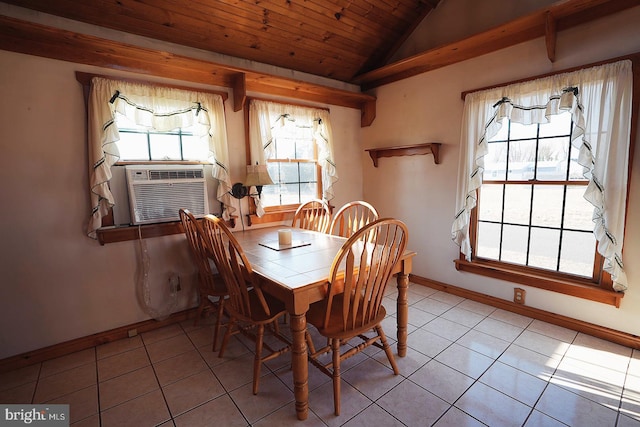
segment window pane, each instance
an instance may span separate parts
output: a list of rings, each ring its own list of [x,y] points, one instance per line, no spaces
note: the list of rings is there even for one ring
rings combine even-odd
[[[477,244],[476,255],[483,258],[498,260],[499,258],[500,234],[500,225],[491,223],[480,222],[478,225]]]
[[[586,186],[567,186],[564,226],[565,228],[578,230],[593,231],[593,220],[592,222],[593,207],[583,196],[586,189]]]
[[[489,153],[485,156],[484,160],[485,164],[484,165],[485,168],[483,176],[483,180],[505,180],[506,176],[507,142],[503,142],[501,143],[489,143],[488,146]]]
[[[299,181],[298,167],[298,163],[294,162],[290,163],[291,162],[279,162],[280,168],[280,174],[279,178],[281,183],[295,183]]]
[[[188,134],[182,134],[182,142],[183,160],[206,160],[208,156],[209,149],[206,142],[206,139],[202,138],[202,139],[196,136]]]
[[[121,131],[120,134],[120,139],[117,143],[121,160],[150,160],[149,150],[148,149],[147,134],[125,132]]]
[[[282,159],[291,159],[295,158],[295,140],[291,138],[283,137],[279,137],[275,139],[276,148],[274,154],[275,158]]]
[[[162,134],[150,133],[149,138],[150,138],[151,160],[182,160],[179,136],[176,134]]]
[[[528,234],[528,227],[522,226],[505,225],[503,230],[501,260],[507,262],[524,265],[526,262],[526,258]]]
[[[534,194],[532,214],[532,225],[554,227],[561,227],[563,194],[564,192],[564,186],[538,185],[534,185]]]
[[[489,140],[489,142],[496,141],[506,141],[508,137],[509,127],[509,120],[507,119],[503,119],[501,123],[501,126],[497,134]]]
[[[280,204],[293,204],[300,203],[300,195],[299,197],[300,188],[299,184],[295,183],[293,184],[282,184],[279,186],[280,196]],[[278,186],[273,186],[274,188],[278,188]]]
[[[556,136],[563,135],[569,135],[571,128],[571,113],[565,111],[565,113],[549,116],[549,123],[544,123],[540,125],[539,134],[540,137]]]
[[[529,180],[534,178],[534,173],[536,149],[536,140],[526,140],[522,141],[511,142],[509,145],[509,169],[507,177],[508,180]]]
[[[529,265],[533,267],[543,268],[555,271],[557,267],[557,261],[560,239],[560,231],[547,229],[533,228],[532,227],[530,240],[529,259]]]
[[[511,122],[510,127],[510,134],[509,136],[510,140],[527,139],[531,138],[535,138],[537,134],[537,125],[525,125],[513,122]]]
[[[541,180],[565,180],[567,175],[567,160],[569,153],[569,137],[562,138],[551,138],[540,141],[538,149],[538,158],[536,179]]]
[[[481,187],[479,210],[479,221],[502,221],[502,211],[503,185],[496,185],[486,184]]]
[[[504,218],[504,223],[529,224],[531,193],[531,185],[505,185]]]
[[[302,202],[317,198],[317,188],[315,184],[313,183],[301,183],[300,186],[300,202]]]
[[[316,182],[316,163],[299,163],[300,179],[299,177],[300,182]]]
[[[560,271],[562,272],[589,277],[593,277],[593,268],[595,256],[595,249],[596,245],[595,236],[590,232],[577,232],[565,231],[563,234],[560,267]]]
[[[314,151],[315,143],[312,139],[307,139],[303,140],[298,140],[296,146],[295,159],[314,159],[315,157]]]

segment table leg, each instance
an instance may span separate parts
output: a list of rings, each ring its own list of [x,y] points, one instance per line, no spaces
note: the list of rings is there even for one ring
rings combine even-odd
[[[290,314],[290,324],[292,335],[292,366],[294,387],[295,405],[298,420],[303,420],[307,419],[308,413],[308,368],[307,347],[305,338],[306,326],[306,318],[305,314],[298,315]]]
[[[399,273],[397,276],[397,286],[398,290],[397,305],[397,349],[399,357],[405,357],[407,350],[407,335],[408,313],[408,301],[407,292],[409,280],[408,274]]]

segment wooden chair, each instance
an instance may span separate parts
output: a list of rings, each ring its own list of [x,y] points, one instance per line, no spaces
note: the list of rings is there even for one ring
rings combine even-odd
[[[198,282],[199,304],[194,324],[196,326],[204,309],[208,305],[214,306],[216,319],[214,324],[213,351],[215,351],[219,332],[221,327],[225,298],[228,295],[226,287],[220,277],[213,272],[209,257],[207,252],[206,245],[202,238],[203,234],[202,228],[199,222],[189,210],[185,209],[180,209],[179,214],[189,245],[193,259],[197,266],[198,270]],[[212,301],[210,297],[217,298],[217,301]]]
[[[348,238],[360,229],[369,223],[379,219],[378,213],[372,205],[364,201],[353,201],[342,206],[332,218],[328,233]]]
[[[294,215],[292,226],[294,227],[322,232],[327,232],[331,219],[331,213],[327,203],[323,200],[318,199],[314,199],[300,205]]]
[[[279,332],[277,321],[286,313],[284,303],[261,291],[257,278],[254,274],[250,263],[240,245],[221,219],[208,214],[204,220],[204,232],[205,240],[220,274],[228,290],[229,296],[228,300],[225,304],[225,310],[230,317],[220,350],[219,357],[223,356],[231,335],[241,333],[255,341],[255,354],[253,370],[253,394],[257,394],[260,375],[261,364],[270,360],[290,350],[291,342]],[[287,344],[283,348],[275,350],[264,340],[265,330],[268,325],[274,337]],[[263,346],[270,352],[267,356],[262,356]]]
[[[309,332],[306,333],[310,362],[333,379],[334,401],[335,414],[340,415],[341,362],[372,345],[383,349],[390,363],[395,375],[400,374],[391,349],[380,324],[386,316],[386,310],[381,304],[392,270],[404,252],[407,243],[408,233],[406,226],[400,221],[393,219],[381,219],[367,225],[352,235],[344,244],[336,256],[330,269],[328,290],[325,299],[311,305],[307,315],[307,322],[315,327],[321,335],[327,338],[327,346],[316,350]],[[354,344],[341,354],[341,346],[353,338],[359,338],[358,345]],[[331,359],[320,357],[332,351]]]

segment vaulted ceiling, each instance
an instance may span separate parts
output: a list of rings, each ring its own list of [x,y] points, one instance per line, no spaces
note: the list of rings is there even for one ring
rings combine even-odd
[[[640,0],[482,0],[482,8],[475,0],[0,0],[0,49],[154,76],[232,88],[234,111],[241,110],[248,91],[361,109],[363,126],[369,126],[375,118],[376,98],[368,92],[369,89],[531,40],[542,38],[550,61],[554,61],[557,32],[633,7],[640,7]],[[444,32],[453,27],[465,27],[469,33],[407,54],[403,44],[413,34],[412,41],[424,34],[425,24],[449,6],[456,6],[455,13],[445,16],[445,24],[426,26],[426,32],[434,28]],[[166,44],[138,44],[140,38],[127,37],[127,33],[213,53],[221,61],[192,56],[166,50]],[[485,17],[498,15],[490,7],[519,9],[509,20],[484,27],[475,25]],[[356,85],[356,89],[346,88],[301,77],[290,70]],[[84,23],[103,32],[114,30],[124,36],[113,40],[90,32],[83,32]],[[65,18],[80,24],[67,29],[60,18]],[[270,66],[280,67],[277,72],[263,71]],[[21,12],[15,17],[2,11]],[[55,19],[39,19],[52,14]]]
[[[75,20],[165,41],[344,81],[350,81],[357,75],[383,65],[389,54],[441,0],[99,0],[84,1],[70,0],[9,0],[8,3]]]

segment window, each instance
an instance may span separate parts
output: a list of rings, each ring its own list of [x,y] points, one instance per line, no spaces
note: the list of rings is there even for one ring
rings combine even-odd
[[[266,211],[285,211],[295,209],[298,205],[311,199],[322,198],[328,201],[333,198],[333,184],[338,178],[333,155],[329,110],[323,109],[251,99],[248,108],[250,152],[251,164],[266,165],[274,185],[263,186],[261,198],[254,197],[256,214],[260,216]]]
[[[110,187],[114,174],[112,168],[119,160],[131,163],[199,161],[210,165],[212,177],[217,181],[217,199],[223,207],[223,217],[228,218],[235,209],[231,205],[229,169],[223,94],[213,92],[152,85],[147,83],[115,80],[98,76],[85,75],[88,98],[88,146],[90,167],[91,215],[87,229],[87,236],[98,239],[98,231],[103,225],[113,225],[113,211],[116,201]]]
[[[582,197],[589,182],[582,175],[582,167],[577,163],[578,150],[571,146],[571,113],[567,113],[551,116],[548,124],[521,125],[505,119],[499,132],[488,141],[489,152],[485,158],[485,166],[483,182],[479,192],[477,217],[476,256],[482,259],[487,259],[595,279],[593,266],[596,253],[596,242],[593,232],[592,214],[593,206]]]
[[[116,123],[118,127],[120,138],[116,143],[118,147],[121,162],[177,161],[199,161],[203,162],[207,160],[209,150],[206,142],[193,134],[193,126],[179,128],[164,132],[150,130],[146,127],[138,125],[120,113],[116,113]]]
[[[629,59],[466,94],[461,135],[461,151],[455,219],[452,226],[452,239],[460,246],[461,258],[455,262],[458,269],[602,302],[618,305],[627,284],[622,255],[630,162],[633,78],[632,64]]]
[[[264,186],[262,197],[262,203],[266,210],[270,208],[278,208],[289,205],[298,205],[311,199],[322,198],[322,181],[318,179],[320,170],[317,160],[317,150],[312,125],[297,125],[295,120],[289,117],[284,117],[283,125],[272,129],[273,147],[270,157],[266,159],[268,171],[275,185]]]

